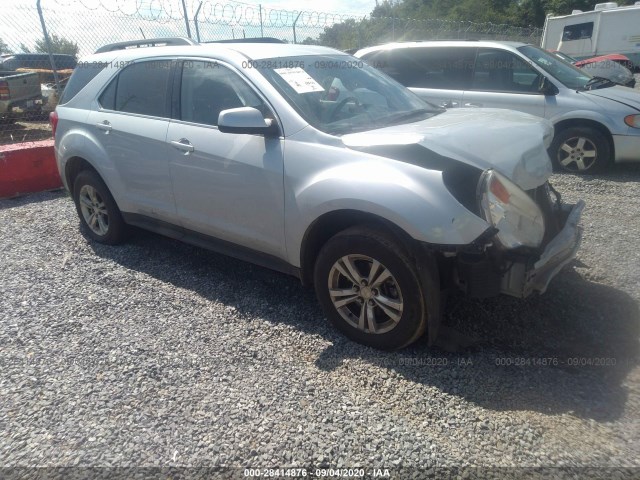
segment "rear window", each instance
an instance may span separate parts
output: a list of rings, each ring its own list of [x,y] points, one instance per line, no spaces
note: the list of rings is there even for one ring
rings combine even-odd
[[[59,103],[63,104],[69,101],[74,97],[99,73],[106,67],[107,63],[82,63],[75,69],[68,82],[64,90]]]

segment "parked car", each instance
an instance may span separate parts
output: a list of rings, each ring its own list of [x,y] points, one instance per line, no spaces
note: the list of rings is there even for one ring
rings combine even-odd
[[[577,253],[581,232],[578,222],[584,203],[566,206],[548,182],[551,168],[546,150],[554,130],[548,121],[524,113],[490,109],[446,110],[426,103],[398,83],[350,55],[328,48],[302,45],[237,43],[198,45],[187,39],[175,39],[163,47],[129,48],[150,40],[105,46],[100,53],[81,59],[52,117],[58,170],[76,205],[82,228],[91,239],[109,245],[124,241],[130,224],[294,275],[306,285],[314,285],[327,318],[348,337],[375,348],[396,349],[415,341],[426,331],[430,342],[437,337],[443,291],[456,288],[478,298],[504,293],[520,298],[545,291],[552,277]]]
[[[516,42],[474,41],[425,42],[397,43],[359,50],[355,55],[385,72],[426,100],[448,108],[461,107],[493,107],[519,110],[552,120],[555,127],[555,137],[549,152],[556,168],[575,173],[594,173],[605,170],[610,162],[640,161],[640,92],[616,85],[605,78],[595,77],[559,59],[552,54],[535,46]]]
[[[34,73],[18,73],[11,71],[0,71],[0,123],[10,123],[16,120],[27,118],[40,114],[43,102],[38,75]]]
[[[616,54],[604,55],[582,60],[578,60],[563,53],[558,51],[551,51],[555,56],[579,68],[584,70],[592,76],[599,76],[610,80],[618,84],[632,88],[635,87],[636,81],[631,70],[622,64],[629,61],[627,57]]]
[[[42,94],[41,110],[46,116],[55,109],[59,96],[58,87],[56,86],[54,73],[48,53],[28,53],[26,54],[4,54],[0,56],[0,69],[12,70],[16,72],[22,72],[37,73],[41,87],[41,96]],[[68,80],[73,70],[77,64],[77,60],[75,56],[66,54],[53,54],[58,80],[58,84],[62,90]]]

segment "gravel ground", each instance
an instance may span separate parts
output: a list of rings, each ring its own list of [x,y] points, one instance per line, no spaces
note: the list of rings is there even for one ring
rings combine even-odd
[[[313,294],[293,278],[141,231],[125,246],[111,247],[90,243],[80,232],[72,201],[61,191],[0,201],[0,243],[2,247],[0,293],[0,466],[171,467],[274,467],[278,466],[385,467],[398,479],[428,467],[632,467],[609,479],[640,476],[640,370],[639,365],[640,237],[640,168],[627,166],[602,177],[553,176],[552,182],[568,201],[586,199],[584,244],[575,262],[555,279],[546,295],[524,301],[503,297],[480,302],[455,296],[448,300],[445,333],[467,346],[428,349],[424,342],[397,353],[380,353],[344,339],[327,325]]]

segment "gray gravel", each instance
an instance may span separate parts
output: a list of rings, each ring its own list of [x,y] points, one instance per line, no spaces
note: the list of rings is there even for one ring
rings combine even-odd
[[[449,336],[463,339],[469,346],[452,351],[420,344],[397,353],[381,353],[350,342],[332,330],[323,318],[312,291],[302,288],[298,280],[145,232],[138,232],[127,245],[113,248],[92,243],[81,235],[72,201],[61,191],[0,201],[0,242],[2,249],[0,276],[0,466],[172,467],[189,466],[273,467],[278,466],[387,467],[392,472],[438,466],[530,467],[553,466],[640,467],[640,370],[639,366],[640,302],[640,168],[627,166],[602,177],[553,176],[553,183],[567,200],[586,199],[584,244],[577,260],[558,277],[544,296],[523,301],[503,297],[484,301],[450,297],[445,322]],[[625,470],[619,478],[640,472]]]

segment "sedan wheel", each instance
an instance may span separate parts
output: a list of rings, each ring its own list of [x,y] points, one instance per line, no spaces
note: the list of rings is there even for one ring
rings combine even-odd
[[[571,127],[558,131],[549,150],[549,154],[556,170],[579,174],[593,174],[603,171],[611,161],[611,147],[608,139],[602,132],[593,128],[580,126],[582,127]]]
[[[598,153],[596,145],[586,137],[572,137],[563,143],[558,151],[558,161],[565,169],[579,173],[589,170],[595,163]]]

